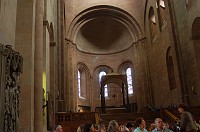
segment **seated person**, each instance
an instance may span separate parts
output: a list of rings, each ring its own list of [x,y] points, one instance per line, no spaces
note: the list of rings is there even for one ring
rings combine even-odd
[[[60,125],[56,125],[55,127],[54,125],[54,129],[53,132],[63,132],[62,126]]]
[[[134,128],[132,123],[127,123],[126,127],[128,128],[129,132],[133,132],[133,130]]]
[[[163,132],[173,132],[173,131],[167,128],[162,127],[164,126],[163,123],[162,119],[160,118],[156,118],[155,121],[155,129],[151,131],[154,132],[160,132],[158,131]]]
[[[98,127],[98,132],[106,132],[106,128],[104,124],[99,124]]]
[[[146,124],[145,120],[141,117],[139,118],[137,118],[135,122],[137,126],[137,128],[133,131],[136,132],[149,132],[144,128],[146,128]]]
[[[98,131],[94,128],[93,124],[85,124],[84,127],[84,131],[82,132],[96,132]]]

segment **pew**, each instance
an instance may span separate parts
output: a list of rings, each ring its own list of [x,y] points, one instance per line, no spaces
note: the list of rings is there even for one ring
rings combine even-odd
[[[80,126],[81,124],[90,123],[94,124],[98,123],[98,118],[99,116],[97,112],[60,112],[55,114],[55,123],[61,125],[63,127],[63,131],[66,132],[76,132],[79,125]]]

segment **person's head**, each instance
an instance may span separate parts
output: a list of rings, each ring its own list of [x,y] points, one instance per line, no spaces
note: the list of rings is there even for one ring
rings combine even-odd
[[[54,132],[63,132],[62,126],[60,125],[56,125],[54,128]]]
[[[90,128],[90,132],[97,132],[98,126],[93,124]]]
[[[179,104],[178,106],[178,110],[181,114],[183,111],[187,111],[188,110],[188,106],[186,104],[182,103],[183,104]]]
[[[163,128],[165,128],[169,129],[169,124],[164,122],[163,124]]]
[[[146,127],[146,123],[144,119],[141,117],[139,118],[137,118],[135,122],[136,123],[139,128],[140,126],[140,129],[144,129]]]
[[[115,120],[111,120],[109,123],[107,131],[110,132],[114,132],[118,131],[118,122]]]
[[[129,130],[129,132],[132,132],[133,130],[133,124],[131,123],[127,123],[126,126]]]
[[[119,132],[129,132],[128,128],[124,125],[119,125],[119,129],[118,127]]]
[[[84,132],[96,132],[96,131],[93,125],[91,124],[85,124],[84,127]]]
[[[98,132],[106,132],[106,128],[104,124],[100,124],[99,126],[98,124]]]
[[[77,128],[77,132],[83,132],[84,130],[84,124],[82,124]]]
[[[159,130],[163,129],[163,122],[161,118],[156,118],[155,121],[155,127]]]
[[[151,123],[148,130],[151,132],[154,128],[155,130],[155,124],[153,123]]]

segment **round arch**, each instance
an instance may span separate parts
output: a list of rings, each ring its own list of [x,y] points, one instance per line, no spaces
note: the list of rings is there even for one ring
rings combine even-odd
[[[98,6],[94,6],[87,9],[79,13],[73,20],[70,26],[66,36],[68,40],[74,42],[76,38],[76,36],[81,27],[88,22],[103,15],[108,15],[116,20],[122,24],[129,29],[131,34],[134,39],[135,43],[136,42],[143,38],[143,34],[141,28],[138,23],[130,14],[123,10],[119,8],[113,6],[105,5],[100,5]]]
[[[80,62],[77,64],[77,71],[81,72],[80,73],[81,79],[80,78],[81,87],[80,91],[77,92],[80,92],[80,96],[86,98],[88,97],[86,96],[90,95],[86,92],[89,91],[89,85],[90,79],[91,77],[90,72],[88,68],[84,63]]]

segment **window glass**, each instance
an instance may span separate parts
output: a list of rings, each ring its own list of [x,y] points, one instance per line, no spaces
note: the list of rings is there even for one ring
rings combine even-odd
[[[81,90],[80,92],[81,86],[81,80],[80,71],[78,71],[78,94],[80,98],[81,94]]]
[[[132,75],[131,68],[127,68],[126,73],[127,77],[128,89],[128,94],[133,94],[133,88],[132,79]]]
[[[104,96],[107,97],[108,97],[108,86],[106,84],[104,87]],[[106,75],[106,72],[102,71],[99,73],[99,83],[100,85],[101,77],[104,75]]]

